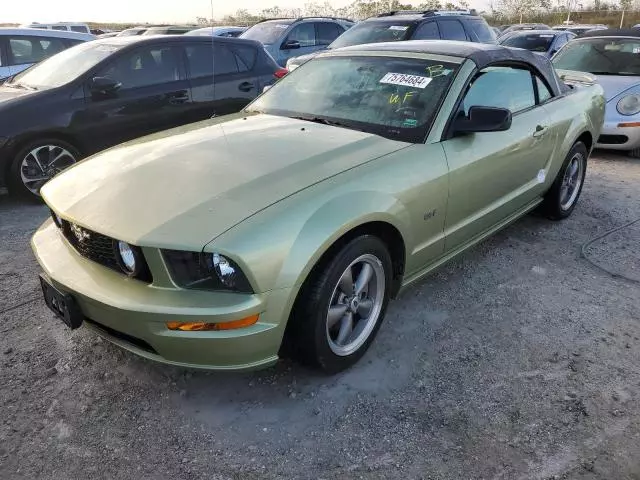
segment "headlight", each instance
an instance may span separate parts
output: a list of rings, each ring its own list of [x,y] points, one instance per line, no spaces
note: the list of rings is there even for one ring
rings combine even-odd
[[[136,271],[137,264],[136,257],[133,250],[130,245],[125,242],[121,241],[117,241],[118,258],[120,262],[121,267],[126,273],[131,274]]]
[[[634,115],[640,112],[640,95],[632,94],[631,95],[627,95],[620,99],[617,105],[617,109],[620,114],[629,116],[630,115]]]
[[[138,278],[147,271],[147,267],[142,255],[142,251],[139,247],[133,246],[123,241],[115,241],[114,244],[115,255],[118,265],[123,272],[129,276]]]
[[[173,279],[178,285],[184,288],[211,290],[225,290],[246,293],[254,293],[246,277],[237,265],[231,260],[224,256],[217,253],[207,253],[170,250],[163,250],[163,254]]]

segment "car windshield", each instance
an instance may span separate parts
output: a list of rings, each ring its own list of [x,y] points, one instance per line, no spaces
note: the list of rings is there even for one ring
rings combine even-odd
[[[434,119],[440,104],[458,68],[458,64],[424,59],[360,56],[346,57],[322,57],[308,62],[285,77],[248,107],[247,111],[288,117],[363,131],[396,140],[418,143],[423,141]]]
[[[265,45],[270,45],[278,41],[281,37],[285,30],[289,28],[291,22],[265,22],[256,24],[243,33],[240,37],[243,38],[258,41]]]
[[[385,22],[363,22],[352,27],[336,39],[329,47],[330,49],[372,43],[398,41],[407,40],[411,25],[416,22],[408,21],[398,21],[393,23]]]
[[[640,75],[640,38],[623,38],[602,37],[573,41],[567,44],[553,59],[554,66],[558,69],[572,70],[605,75]]]
[[[40,89],[55,88],[66,84],[83,74],[122,47],[119,46],[92,42],[88,42],[76,46],[57,54],[16,76],[10,84],[19,85]]]
[[[521,48],[536,52],[547,52],[549,49],[554,39],[555,35],[553,34],[529,34],[525,35],[514,35],[510,36],[500,43],[505,46],[512,47]]]

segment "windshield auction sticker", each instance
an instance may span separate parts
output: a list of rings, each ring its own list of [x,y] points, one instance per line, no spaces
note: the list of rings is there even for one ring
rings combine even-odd
[[[385,75],[380,81],[380,83],[403,86],[405,86],[423,89],[433,80],[428,77],[414,75],[410,75],[390,72]]]

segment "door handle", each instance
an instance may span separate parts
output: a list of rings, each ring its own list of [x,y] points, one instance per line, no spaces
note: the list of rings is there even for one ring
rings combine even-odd
[[[248,92],[255,88],[255,86],[253,83],[249,82],[242,82],[238,87],[239,90],[244,92]]]
[[[169,103],[174,105],[187,103],[189,100],[189,96],[187,91],[180,91],[176,92],[173,92],[166,95],[166,99],[167,97],[169,99]]]
[[[548,131],[548,127],[540,125],[537,125],[535,130],[532,136],[538,138],[544,136]]]

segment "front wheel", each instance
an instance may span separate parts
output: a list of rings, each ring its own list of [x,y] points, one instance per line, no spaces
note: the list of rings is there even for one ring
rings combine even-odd
[[[586,146],[581,142],[577,142],[572,148],[565,160],[552,186],[546,194],[541,208],[543,212],[549,218],[553,220],[560,220],[569,217],[573,211],[576,205],[582,190],[586,173],[588,152]]]
[[[364,354],[374,339],[382,322],[390,295],[392,280],[392,262],[387,246],[375,236],[365,235],[351,241],[319,269],[303,288],[294,308],[287,340],[291,351],[299,360],[317,367],[329,373],[339,372],[356,363]]]
[[[11,192],[24,197],[35,198],[40,198],[40,190],[44,184],[58,173],[77,162],[80,156],[78,150],[66,142],[55,139],[44,139],[31,142],[22,148],[14,158],[10,170],[10,186]]]

